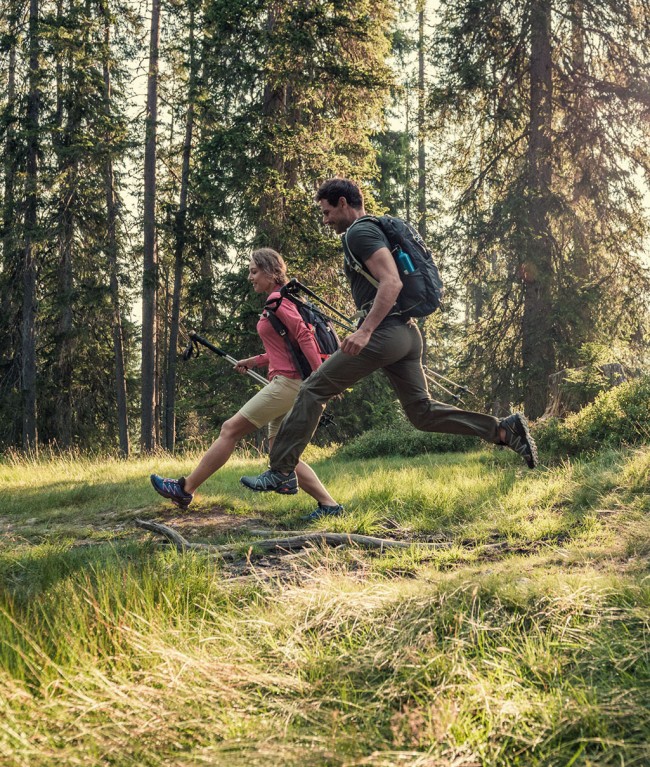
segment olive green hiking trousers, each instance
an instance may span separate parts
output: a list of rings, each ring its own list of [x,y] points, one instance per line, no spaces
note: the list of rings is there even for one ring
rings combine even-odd
[[[302,453],[314,434],[321,415],[329,399],[351,387],[361,379],[380,369],[386,374],[394,388],[409,420],[418,430],[475,436],[492,443],[498,443],[498,419],[489,415],[467,411],[431,399],[421,363],[422,339],[417,325],[412,321],[388,320],[374,331],[368,344],[357,357],[338,350],[304,381],[292,408],[285,417],[275,439],[270,455],[270,468],[285,473],[294,470]]]

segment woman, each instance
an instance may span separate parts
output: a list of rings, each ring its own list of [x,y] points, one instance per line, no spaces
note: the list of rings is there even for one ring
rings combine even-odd
[[[218,438],[208,450],[191,474],[177,480],[151,475],[152,485],[158,493],[184,510],[189,506],[197,489],[228,460],[240,438],[268,424],[270,445],[272,445],[284,416],[291,408],[302,382],[301,374],[297,369],[284,341],[274,329],[264,313],[257,324],[257,330],[266,353],[238,361],[235,370],[244,375],[249,368],[267,366],[269,383],[249,400],[233,417],[224,422]],[[253,252],[249,266],[249,278],[256,293],[266,293],[270,299],[279,298],[279,290],[287,282],[286,265],[281,255],[271,248],[263,248]],[[281,301],[275,313],[286,327],[290,336],[299,345],[314,371],[322,362],[319,351],[312,334],[291,301]],[[301,460],[296,469],[299,485],[318,502],[318,507],[307,519],[316,519],[323,516],[336,516],[345,510],[332,498],[315,473],[306,463]],[[298,484],[283,491],[289,494],[297,492]]]

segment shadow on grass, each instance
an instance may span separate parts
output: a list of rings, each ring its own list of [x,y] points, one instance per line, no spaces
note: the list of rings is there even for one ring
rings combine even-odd
[[[79,573],[92,573],[95,578],[100,579],[102,568],[124,567],[136,563],[144,563],[155,555],[155,547],[149,543],[130,542],[126,543],[111,543],[80,547],[66,547],[54,544],[46,544],[38,547],[24,546],[19,549],[0,551],[0,593],[16,604],[26,605],[35,597],[55,587],[59,581],[73,577]]]
[[[151,488],[143,483],[136,485],[130,477],[121,482],[109,481],[81,484],[77,481],[59,481],[36,487],[23,487],[16,492],[0,491],[0,507],[5,515],[36,517],[45,514],[52,520],[60,519],[75,511],[81,514],[84,520],[90,515],[106,510],[121,511],[132,509],[140,503],[145,506],[154,505],[159,498],[149,492]]]

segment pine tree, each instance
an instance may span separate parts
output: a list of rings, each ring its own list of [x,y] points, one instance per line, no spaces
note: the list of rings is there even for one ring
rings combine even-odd
[[[10,374],[3,378],[2,414],[12,407],[24,424],[24,449],[35,450],[36,440],[58,446],[113,446],[117,431],[114,353],[105,341],[122,321],[119,300],[121,269],[119,262],[120,238],[118,219],[119,196],[112,166],[115,159],[123,156],[127,145],[122,95],[111,98],[105,76],[111,68],[121,83],[123,78],[107,39],[108,29],[120,30],[120,53],[131,22],[129,11],[110,0],[117,13],[112,17],[107,0],[103,4],[71,2],[32,4],[30,25],[25,40],[15,37],[14,95],[6,105],[7,153],[3,164],[5,196],[3,203],[2,273],[0,284],[2,305],[9,309],[6,321],[21,349],[6,366]],[[124,452],[128,451],[125,393],[120,406],[120,443]],[[2,444],[16,444],[15,429],[2,427]],[[22,310],[20,328],[10,318],[20,303]],[[19,382],[24,395],[22,404],[16,407],[16,389]],[[21,382],[10,373],[20,359]],[[15,255],[20,245],[23,254],[19,270]],[[112,202],[107,197],[106,184],[113,185]],[[23,113],[14,106],[21,101],[27,106]]]
[[[583,343],[603,338],[627,346],[644,315],[633,295],[645,292],[646,276],[637,255],[647,223],[635,174],[648,171],[647,153],[638,151],[638,138],[645,133],[642,83],[647,83],[648,52],[643,30],[648,28],[648,10],[642,4],[624,5],[613,0],[598,6],[577,0],[551,4],[545,0],[464,2],[443,2],[433,50],[440,78],[431,95],[432,116],[436,121],[446,196],[455,202],[449,209],[452,221],[445,234],[445,245],[457,265],[459,284],[482,286],[471,294],[476,320],[467,328],[466,363],[483,382],[483,394],[504,409],[521,400],[532,417],[544,412],[549,372],[578,360]]]

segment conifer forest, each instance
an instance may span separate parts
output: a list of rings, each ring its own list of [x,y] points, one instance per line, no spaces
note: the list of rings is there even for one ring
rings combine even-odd
[[[181,354],[193,329],[238,359],[261,351],[255,327],[262,304],[247,280],[251,249],[268,245],[284,255],[290,272],[349,317],[354,310],[341,267],[340,241],[323,225],[313,197],[319,184],[337,174],[355,179],[363,189],[368,210],[408,218],[430,245],[445,281],[445,308],[422,322],[427,365],[472,390],[468,406],[501,416],[517,406],[535,420],[547,409],[550,375],[596,361],[643,371],[649,362],[650,1],[640,0],[150,0],[0,0],[0,450],[77,449],[120,453],[184,449],[209,438],[251,395],[253,384],[207,350],[185,362]],[[393,393],[382,376],[372,376],[335,403],[338,442],[399,417]]]

